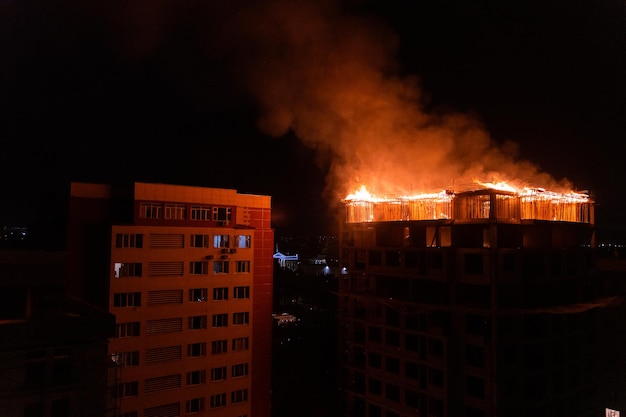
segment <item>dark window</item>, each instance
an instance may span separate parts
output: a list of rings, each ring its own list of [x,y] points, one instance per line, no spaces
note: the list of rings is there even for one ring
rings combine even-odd
[[[483,274],[484,271],[483,266],[483,254],[466,253],[464,257],[465,274]]]
[[[382,338],[382,333],[381,328],[373,326],[369,326],[369,332],[368,337],[369,335],[369,341],[377,342],[381,342]]]
[[[467,378],[467,393],[468,395],[480,398],[484,398],[485,394],[485,384],[483,379],[475,376],[469,375]]]
[[[400,363],[399,359],[392,357],[387,356],[385,360],[385,367],[386,371],[391,373],[398,374],[400,373]]]
[[[369,380],[369,392],[376,395],[380,395],[382,392],[382,384],[380,380],[371,378]]]

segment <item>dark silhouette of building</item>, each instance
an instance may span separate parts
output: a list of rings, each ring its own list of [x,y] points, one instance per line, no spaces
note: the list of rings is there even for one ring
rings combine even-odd
[[[187,414],[238,417],[269,417],[271,412],[272,287],[274,238],[270,223],[271,215],[270,197],[237,193],[236,190],[134,182],[129,186],[71,183],[67,238],[68,262],[68,292],[81,297],[115,315],[115,333],[109,342],[108,352],[118,371],[110,387],[115,403],[116,417],[173,417]]]
[[[593,201],[584,198],[546,195],[542,189],[530,197],[487,188],[410,200],[345,200],[345,220],[340,227],[340,261],[343,268],[339,281],[339,377],[346,417],[478,417],[603,416],[606,408],[626,412],[624,392],[624,275],[613,265],[599,271],[596,257]]]
[[[107,391],[107,381],[115,372],[107,353],[107,341],[115,330],[114,315],[78,299],[66,296],[64,289],[66,265],[66,252],[6,250],[0,253],[0,415],[10,417],[32,417],[47,416],[62,417],[85,416],[103,417],[112,415],[113,403]]]

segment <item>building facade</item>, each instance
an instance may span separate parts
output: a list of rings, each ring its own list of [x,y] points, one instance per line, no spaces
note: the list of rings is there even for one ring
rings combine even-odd
[[[615,334],[624,324],[623,286],[610,284],[618,277],[597,274],[594,250],[594,209],[592,201],[561,202],[541,196],[532,201],[502,190],[482,189],[455,194],[451,193],[418,201],[346,201],[346,218],[339,235],[342,272],[339,279],[339,380],[347,417],[475,417],[604,416],[605,409],[620,410],[624,397],[616,394],[622,382],[624,338]]]
[[[108,353],[117,370],[115,378],[109,383],[111,397],[115,399],[115,415],[127,417],[159,417],[180,416],[269,417],[271,413],[271,363],[273,243],[270,196],[239,194],[236,190],[135,182],[125,186],[78,183],[71,183],[68,236],[68,289],[113,313],[116,319],[115,335],[109,341]]]
[[[32,417],[41,416],[83,416],[106,417],[111,415],[114,401],[106,395],[108,374],[114,371],[107,354],[107,341],[114,333],[114,319],[113,315],[73,297],[67,297],[64,292],[65,265],[65,252],[7,250],[0,253],[0,415]]]

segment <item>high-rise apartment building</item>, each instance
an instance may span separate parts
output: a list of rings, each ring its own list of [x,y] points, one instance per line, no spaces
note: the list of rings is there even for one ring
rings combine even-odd
[[[241,194],[234,190],[136,182],[125,186],[79,183],[71,183],[68,235],[68,290],[115,314],[116,328],[114,337],[109,340],[108,352],[117,372],[109,384],[115,403],[115,415],[126,417],[158,417],[183,416],[270,417],[273,250],[274,238],[271,226],[271,201],[269,196]]]
[[[623,380],[624,322],[623,283],[616,285],[617,275],[597,274],[594,250],[594,202],[576,195],[552,195],[542,190],[526,195],[486,188],[456,193],[451,192],[415,199],[345,200],[345,220],[340,227],[340,260],[343,267],[339,282],[339,375],[348,417],[475,417],[604,416],[607,409],[624,412]]]

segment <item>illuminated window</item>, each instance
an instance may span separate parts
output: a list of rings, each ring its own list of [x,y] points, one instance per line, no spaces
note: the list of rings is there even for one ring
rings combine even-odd
[[[234,292],[233,290],[234,294],[233,295],[235,299],[249,299],[250,297],[250,287],[248,286],[238,286],[233,288]]]
[[[215,270],[213,272],[217,274],[229,273],[229,261],[214,261],[213,266],[214,266],[213,270]]]
[[[117,233],[115,241],[116,241],[116,248],[143,248],[143,234],[129,234]]]
[[[218,340],[212,342],[211,347],[212,349],[211,354],[218,354],[227,353],[227,340]]]
[[[233,313],[233,325],[245,325],[249,324],[249,312],[236,312],[238,313]]]
[[[236,261],[236,272],[239,273],[249,273],[250,271],[250,261]]]
[[[210,207],[206,206],[192,206],[191,209],[191,220],[210,220],[210,215],[211,211]]]
[[[213,288],[213,300],[228,300],[228,287],[221,287],[217,288]]]
[[[206,315],[202,315],[200,316],[193,316],[188,318],[188,328],[191,329],[206,329],[207,327],[207,317]]]
[[[228,316],[227,312],[222,314],[214,314],[212,317],[212,326],[215,327],[227,327],[228,325]]]
[[[209,246],[209,235],[207,234],[192,234],[190,237],[190,247],[201,248],[208,248]]]
[[[230,246],[230,236],[228,235],[214,235],[213,240],[213,247],[216,248],[229,248]]]
[[[141,306],[141,292],[133,292],[131,293],[114,293],[114,307],[126,307]]]
[[[251,236],[249,235],[240,235],[236,236],[236,244],[237,248],[250,248],[251,246]]]
[[[149,219],[158,219],[162,218],[162,212],[163,208],[161,204],[155,203],[140,203],[140,210],[139,217]]]
[[[130,277],[142,277],[142,263],[114,263],[114,274],[115,278]]]
[[[128,352],[113,353],[111,356],[112,361],[116,363],[119,366],[139,366],[139,351],[132,351]]]

